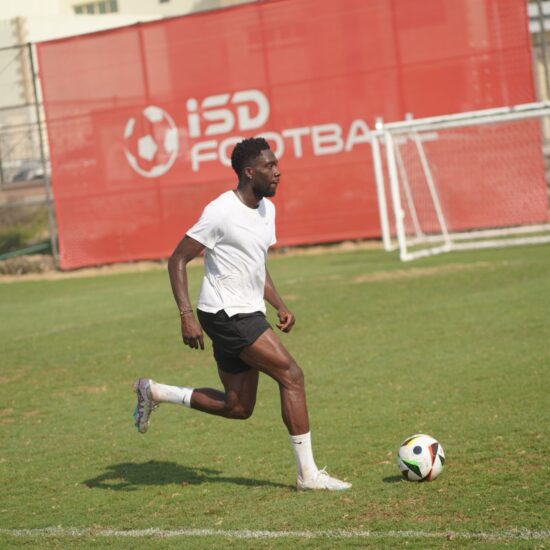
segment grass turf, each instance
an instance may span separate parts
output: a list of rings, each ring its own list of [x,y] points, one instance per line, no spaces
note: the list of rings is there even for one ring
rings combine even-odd
[[[544,548],[548,541],[549,464],[550,246],[445,255],[405,265],[383,251],[361,251],[312,256],[273,257],[268,265],[279,290],[298,318],[294,331],[281,337],[305,371],[315,456],[319,466],[354,482],[353,490],[343,493],[295,493],[295,465],[280,414],[277,386],[268,377],[261,377],[256,413],[246,422],[221,419],[167,404],[154,413],[150,433],[139,435],[132,426],[134,399],[130,386],[139,375],[172,384],[220,387],[209,349],[195,352],[180,344],[178,315],[163,271],[44,281],[0,284],[2,363],[0,417],[0,469],[3,488],[0,498],[0,547],[133,547],[138,544],[158,548],[227,546],[256,548],[315,547],[439,547]],[[395,463],[396,448],[405,437],[422,431],[440,439],[448,459],[441,477],[430,484],[402,481]],[[220,529],[220,535],[136,539],[102,536],[101,529],[148,529]],[[309,532],[314,538],[231,539],[233,531]],[[88,530],[73,536],[66,532],[14,536],[13,530],[56,527]],[[202,266],[191,267],[192,295],[197,296]],[[314,534],[339,529],[351,537],[331,538]],[[352,536],[360,531],[378,534],[380,538]],[[539,539],[522,540],[522,534],[539,533]]]

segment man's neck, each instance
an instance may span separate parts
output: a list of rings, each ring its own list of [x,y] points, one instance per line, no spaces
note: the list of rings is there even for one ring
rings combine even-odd
[[[261,197],[258,197],[254,192],[251,187],[239,184],[236,190],[234,191],[239,200],[248,207],[254,209],[258,208]]]

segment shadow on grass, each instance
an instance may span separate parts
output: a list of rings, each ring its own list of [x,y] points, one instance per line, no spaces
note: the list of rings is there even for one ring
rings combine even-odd
[[[390,476],[383,478],[383,482],[386,483],[395,483],[405,481],[405,479],[403,476],[393,475],[395,476]]]
[[[171,484],[184,485],[194,485],[209,482],[231,483],[251,487],[259,487],[292,488],[292,486],[269,481],[246,478],[221,476],[221,471],[207,468],[199,468],[183,466],[174,462],[158,461],[150,461],[143,463],[123,463],[107,466],[104,473],[94,478],[82,482],[86,487],[122,491],[134,491],[141,485],[166,485]]]

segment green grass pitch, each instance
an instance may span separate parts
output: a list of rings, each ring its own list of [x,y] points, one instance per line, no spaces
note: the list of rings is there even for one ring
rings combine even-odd
[[[549,545],[550,461],[550,246],[540,246],[439,256],[405,265],[380,250],[272,257],[268,265],[279,290],[298,318],[294,331],[281,337],[305,371],[315,456],[319,466],[354,482],[352,490],[342,493],[295,493],[295,464],[280,413],[276,383],[262,376],[255,414],[247,422],[226,420],[165,404],[153,415],[149,433],[140,436],[133,426],[133,380],[145,375],[170,384],[219,387],[211,353],[189,350],[180,341],[178,316],[165,270],[46,281],[0,283],[1,398],[0,407],[0,548],[61,548],[290,548],[397,548],[544,548]],[[431,484],[402,481],[394,459],[400,441],[419,431],[439,438],[448,458],[442,475]],[[203,266],[191,266],[192,296],[196,298]]]

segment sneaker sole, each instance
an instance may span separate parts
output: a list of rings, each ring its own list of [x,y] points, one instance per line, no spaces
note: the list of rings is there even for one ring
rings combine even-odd
[[[310,491],[323,491],[340,492],[345,491],[351,489],[351,486],[347,487],[335,488],[328,488],[324,487],[320,488],[300,487],[297,486],[295,490],[303,492]]]
[[[146,401],[152,402],[152,398],[149,379],[140,379],[134,383],[133,387],[137,397],[137,401],[133,416],[136,428],[139,433],[146,433],[149,426],[149,419],[151,408],[151,406],[146,413],[144,404],[143,408],[143,413],[141,417],[141,425],[140,422],[139,408],[141,402]],[[146,386],[142,388],[141,382],[146,381]],[[143,394],[145,391],[145,397]]]

